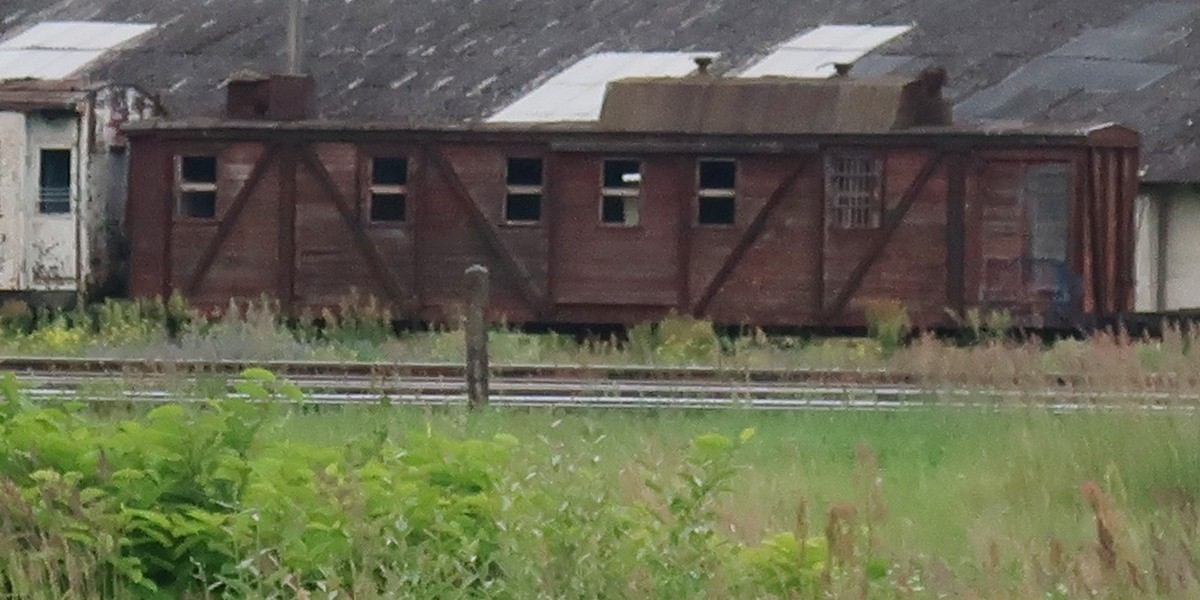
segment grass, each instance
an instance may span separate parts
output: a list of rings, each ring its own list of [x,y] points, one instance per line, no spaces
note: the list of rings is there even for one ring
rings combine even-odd
[[[889,369],[905,373],[926,384],[975,385],[1028,391],[1045,388],[1047,375],[1061,376],[1080,389],[1171,392],[1200,395],[1200,352],[1200,328],[1167,327],[1159,338],[1133,338],[1121,332],[1098,332],[1084,339],[1052,340],[1016,336],[1004,314],[982,315],[973,310],[963,319],[959,339],[949,339],[911,332],[903,305],[885,302],[871,312],[873,338],[814,338],[765,335],[752,329],[733,335],[718,335],[711,322],[678,316],[629,328],[626,336],[578,339],[562,334],[533,334],[498,326],[489,337],[492,364],[713,366],[733,370],[771,368]],[[86,356],[98,358],[232,360],[254,361],[289,360],[462,363],[465,353],[463,334],[454,327],[427,331],[394,331],[392,315],[371,299],[352,296],[335,309],[286,321],[269,299],[246,305],[233,304],[219,314],[199,314],[177,297],[167,301],[110,301],[72,312],[31,311],[19,303],[0,306],[0,355]]]
[[[382,413],[349,410],[293,419],[280,435],[335,445],[382,420],[397,431],[420,425],[462,436],[486,438],[503,431],[525,441],[515,470],[546,462],[598,464],[605,482],[631,503],[646,500],[646,490],[639,480],[646,473],[672,473],[679,464],[691,438],[712,431],[733,435],[748,427],[758,432],[737,457],[740,468],[718,509],[722,530],[730,537],[753,545],[772,533],[794,529],[798,506],[807,506],[815,533],[823,530],[825,512],[838,503],[869,506],[877,477],[882,496],[877,533],[887,556],[924,565],[945,564],[955,575],[957,585],[988,589],[987,566],[998,555],[1019,565],[1033,557],[1047,557],[1054,544],[1086,554],[1097,539],[1093,513],[1080,490],[1085,482],[1096,482],[1121,507],[1129,529],[1143,535],[1179,514],[1191,514],[1200,491],[1200,418],[1135,414],[1053,414],[1038,410],[1013,409],[996,412],[940,411],[893,413],[630,413],[497,411],[471,418],[456,413],[404,410]]]
[[[208,405],[126,408],[38,407],[27,401],[11,378],[0,382],[0,593],[19,598],[806,598],[1108,598],[1193,598],[1200,590],[1200,477],[1200,416],[1186,412],[1081,412],[1061,415],[1017,404],[989,409],[924,410],[892,413],[832,412],[513,410],[370,406],[339,408],[305,405],[299,389],[253,368],[234,384],[239,393],[268,402],[253,405],[223,396]]]

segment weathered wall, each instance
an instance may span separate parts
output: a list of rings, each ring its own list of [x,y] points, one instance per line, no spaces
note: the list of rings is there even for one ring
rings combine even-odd
[[[128,141],[121,130],[125,125],[158,116],[162,110],[153,100],[134,86],[107,86],[97,91],[93,99],[90,114],[90,138],[87,144],[87,195],[83,200],[85,231],[89,258],[85,265],[89,290],[105,294],[123,294],[128,274],[128,242],[125,238],[124,219],[130,169]]]
[[[68,112],[39,112],[26,114],[27,142],[25,165],[25,184],[21,196],[21,211],[25,214],[22,245],[24,256],[22,288],[43,291],[75,290],[79,263],[87,264],[86,243],[82,249],[83,255],[78,254],[81,233],[76,226],[81,208],[80,199],[88,197],[87,178],[79,176],[88,165],[79,149],[79,116]],[[40,157],[43,149],[71,150],[71,211],[63,214],[41,214],[38,209],[39,193]]]
[[[874,301],[901,300],[919,326],[947,324],[947,307],[1009,308],[1027,325],[1050,324],[1049,312],[1073,312],[1081,299],[1076,246],[1082,246],[1074,219],[1089,185],[1087,149],[939,150],[935,144],[877,148],[884,165],[883,202],[890,215],[881,229],[835,229],[826,218],[823,153],[814,151],[715,157],[738,159],[736,219],[732,225],[697,224],[697,162],[708,154],[577,149],[557,152],[534,142],[393,141],[388,143],[171,141],[146,136],[134,145],[129,229],[133,251],[133,295],[150,296],[181,290],[193,301],[220,306],[233,297],[275,296],[297,309],[334,305],[354,288],[384,300],[401,316],[435,320],[453,319],[459,311],[463,270],[479,262],[493,271],[493,317],[518,322],[630,323],[675,312],[700,314],[725,324],[862,326],[864,308]],[[217,218],[196,220],[173,216],[173,157],[190,154],[219,154]],[[510,225],[503,218],[505,159],[542,155],[546,179],[541,223]],[[605,158],[636,159],[642,162],[640,223],[632,228],[600,222],[602,166]],[[372,156],[408,157],[407,217],[404,223],[372,223],[368,211],[369,166]],[[1047,197],[1055,210],[1052,224],[1037,215]],[[1033,256],[1048,239],[1061,257]],[[1049,185],[1040,170],[1055,165]]]
[[[1161,310],[1159,302],[1159,249],[1162,201],[1158,195],[1146,192],[1139,195],[1136,204],[1136,227],[1137,231],[1135,265],[1136,292],[1135,309],[1140,312],[1155,312]]]
[[[1200,244],[1196,243],[1200,236],[1200,185],[1173,184],[1143,185],[1143,193],[1139,200],[1138,249],[1138,269],[1137,308],[1141,310],[1157,312],[1200,309]]]
[[[19,289],[22,278],[23,263],[24,219],[23,202],[26,171],[26,125],[24,112],[0,112],[0,291],[11,291]]]

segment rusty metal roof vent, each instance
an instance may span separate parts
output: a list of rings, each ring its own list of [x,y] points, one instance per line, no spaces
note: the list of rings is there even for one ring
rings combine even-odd
[[[927,93],[932,96],[936,95],[940,95],[944,87],[948,80],[948,75],[946,69],[939,67],[924,69],[918,76],[919,81],[925,86]]]
[[[698,76],[710,76],[711,74],[710,68],[714,61],[713,57],[700,55],[702,56],[695,56],[693,59],[697,67],[696,74]]]
[[[853,63],[837,62],[832,64],[833,65],[837,77],[848,77],[854,65]]]

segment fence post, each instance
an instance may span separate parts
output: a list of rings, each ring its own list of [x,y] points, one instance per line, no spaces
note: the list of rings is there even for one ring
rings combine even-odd
[[[465,271],[468,303],[465,332],[466,338],[466,378],[468,398],[468,406],[472,411],[487,406],[489,397],[488,384],[489,375],[488,340],[486,313],[489,304],[490,288],[488,269],[481,265],[473,265]]]

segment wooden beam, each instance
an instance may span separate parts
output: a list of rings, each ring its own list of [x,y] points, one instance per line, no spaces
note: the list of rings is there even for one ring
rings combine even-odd
[[[538,316],[545,314],[548,302],[546,295],[535,282],[529,271],[515,256],[500,237],[495,227],[485,214],[482,208],[467,188],[448,159],[440,149],[431,148],[426,152],[430,162],[440,173],[446,183],[450,186],[454,196],[467,211],[473,223],[475,231],[481,235],[492,253],[499,261],[502,268],[512,281],[516,283],[519,291],[527,303]]]
[[[393,303],[406,309],[411,309],[416,300],[410,294],[406,295],[375,246],[368,237],[354,208],[354,203],[350,202],[338,188],[328,171],[321,162],[311,147],[305,147],[299,155],[300,163],[317,179],[318,185],[337,210],[342,219],[361,255],[365,258],[372,273],[383,286],[385,292]]]
[[[967,157],[960,153],[956,153],[948,160],[948,167],[946,239],[946,258],[947,306],[958,315],[962,315],[965,308],[966,215]]]
[[[924,166],[907,190],[896,207],[885,214],[882,228],[879,236],[863,258],[851,273],[846,283],[822,316],[821,321],[826,322],[842,313],[850,299],[861,287],[870,269],[877,261],[912,206],[920,195],[926,184],[943,160],[946,151],[940,149],[936,155],[927,160]]]
[[[748,250],[760,236],[776,206],[786,197],[788,192],[800,178],[812,159],[804,159],[775,189],[764,204],[714,276],[705,287],[701,296],[692,308],[691,313],[698,317],[703,315]]]
[[[691,268],[693,223],[697,223],[699,206],[698,189],[698,182],[695,171],[698,167],[694,161],[679,160],[676,165],[680,172],[689,172],[690,164],[690,176],[685,185],[689,193],[679,198],[677,208],[679,212],[677,216],[676,247],[677,258],[675,262],[677,266],[677,305],[679,311],[686,311],[690,305],[691,289]]]
[[[297,179],[298,175],[296,149],[290,148],[283,151],[280,163],[280,192],[278,198],[278,286],[277,295],[285,314],[290,312],[294,304],[296,257],[296,209],[298,200],[297,193]]]
[[[233,200],[228,210],[220,218],[216,233],[205,249],[196,269],[184,288],[185,297],[190,298],[195,295],[214,262],[253,193],[257,188],[279,150],[277,145],[270,145],[252,168],[251,173]]]

